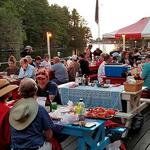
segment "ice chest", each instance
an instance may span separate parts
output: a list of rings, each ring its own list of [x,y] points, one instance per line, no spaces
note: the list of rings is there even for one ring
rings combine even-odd
[[[128,66],[126,65],[105,65],[105,73],[106,77],[124,77],[126,71],[127,73],[128,70]]]

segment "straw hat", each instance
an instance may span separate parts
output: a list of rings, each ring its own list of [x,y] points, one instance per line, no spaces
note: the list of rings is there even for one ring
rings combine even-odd
[[[8,93],[14,90],[14,89],[18,88],[18,85],[10,85],[9,81],[6,79],[0,79],[0,97],[3,96]]]
[[[35,99],[33,98],[27,98],[25,99],[23,98],[17,102],[13,107],[10,112],[9,118],[9,122],[11,126],[17,130],[22,130],[29,126],[33,121],[37,115],[39,106]]]

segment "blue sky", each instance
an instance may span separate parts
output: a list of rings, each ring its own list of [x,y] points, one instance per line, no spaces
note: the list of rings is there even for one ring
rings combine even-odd
[[[99,9],[100,29],[100,34],[102,37],[102,34],[110,32],[126,26],[131,24],[141,19],[141,18],[150,16],[150,1],[148,0],[99,0]],[[91,29],[93,37],[93,38],[97,38],[98,34],[98,28],[96,23],[95,22],[95,6],[96,0],[48,0],[49,2],[49,4],[57,4],[60,6],[66,6],[71,10],[74,8],[76,8],[80,15],[87,21],[88,25]]]

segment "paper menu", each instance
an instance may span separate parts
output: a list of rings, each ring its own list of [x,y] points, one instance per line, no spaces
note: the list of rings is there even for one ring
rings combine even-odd
[[[39,104],[45,107],[45,105],[46,97],[37,97],[37,100],[38,104]]]

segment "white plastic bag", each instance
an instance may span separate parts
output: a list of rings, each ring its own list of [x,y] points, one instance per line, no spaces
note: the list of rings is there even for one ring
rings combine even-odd
[[[130,84],[135,84],[136,83],[136,79],[135,81],[134,76],[128,76],[127,78],[127,82]]]
[[[39,150],[52,150],[52,145],[48,142],[44,142],[43,146],[38,149]]]
[[[120,144],[121,146],[121,142],[122,141],[118,140],[114,142],[109,144],[108,146],[107,144],[106,150],[119,150]]]

